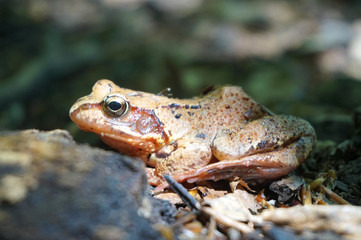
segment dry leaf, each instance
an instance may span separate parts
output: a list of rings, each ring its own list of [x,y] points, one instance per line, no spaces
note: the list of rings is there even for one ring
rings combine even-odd
[[[154,195],[155,198],[164,200],[168,200],[170,203],[175,204],[183,204],[183,202],[181,198],[175,193],[171,192],[167,192],[163,193],[164,192]]]
[[[214,190],[216,189],[201,186],[197,188],[199,189],[198,190],[201,194],[203,199],[206,200],[217,198],[224,196],[226,193],[227,195],[227,191],[223,190]]]
[[[220,215],[224,215],[234,220],[241,221],[249,221],[252,217],[251,213],[250,213],[249,209],[256,212],[258,204],[255,202],[254,196],[243,190],[236,190],[235,193],[226,194],[225,196],[214,199],[207,199],[204,203],[211,206],[211,208],[215,211]]]
[[[361,207],[345,205],[342,206],[338,205],[306,205],[304,206],[298,206],[290,208],[279,208],[271,210],[265,210],[260,216],[266,221],[270,221],[278,225],[286,225],[299,231],[309,230],[318,231],[331,231],[339,234],[348,239],[358,239],[361,235]]]

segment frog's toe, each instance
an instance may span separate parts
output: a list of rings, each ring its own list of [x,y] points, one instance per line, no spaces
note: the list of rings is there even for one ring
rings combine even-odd
[[[163,178],[156,175],[155,173],[155,169],[153,168],[147,167],[146,170],[147,179],[149,184],[153,186],[157,186],[164,182],[164,179]]]

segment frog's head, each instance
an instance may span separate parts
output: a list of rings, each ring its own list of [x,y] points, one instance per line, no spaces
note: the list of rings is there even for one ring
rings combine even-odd
[[[143,158],[156,151],[166,144],[169,140],[168,135],[164,132],[163,124],[155,114],[153,109],[157,106],[156,96],[148,93],[134,91],[118,87],[112,81],[106,80],[99,80],[94,86],[90,95],[80,98],[71,108],[69,114],[71,119],[78,125],[80,129],[98,134],[105,143],[114,148],[126,154]]]

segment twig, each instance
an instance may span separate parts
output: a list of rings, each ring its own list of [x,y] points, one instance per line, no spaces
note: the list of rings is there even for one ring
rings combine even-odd
[[[191,210],[200,210],[200,204],[192,195],[188,193],[187,189],[177,182],[169,175],[163,175],[164,178],[168,183],[171,188],[182,200]]]
[[[211,240],[215,239],[215,238],[216,222],[214,218],[212,217],[210,217],[209,227],[208,228],[208,232],[206,238],[207,240]]]
[[[348,201],[344,199],[340,196],[331,190],[326,187],[322,185],[322,187],[321,185],[323,191],[339,204],[342,205],[350,205],[352,204],[348,202]]]

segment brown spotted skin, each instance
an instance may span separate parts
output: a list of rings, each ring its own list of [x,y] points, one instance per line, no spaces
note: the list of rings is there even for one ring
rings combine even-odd
[[[209,90],[206,95],[189,99],[178,99],[121,88],[108,80],[99,80],[94,86],[91,94],[80,99],[70,108],[70,118],[83,130],[97,133],[106,144],[119,151],[128,155],[139,157],[153,168],[148,170],[149,182],[160,190],[166,186],[162,179],[163,174],[171,174],[178,182],[187,181],[192,182],[209,179],[216,180],[231,177],[238,176],[244,179],[267,179],[280,177],[295,169],[308,155],[314,146],[316,137],[314,130],[308,122],[295,117],[283,115],[275,115],[252,99],[239,87],[225,87]],[[104,111],[103,106],[104,99],[111,94],[121,95],[129,104],[129,111],[119,117],[111,117]]]

